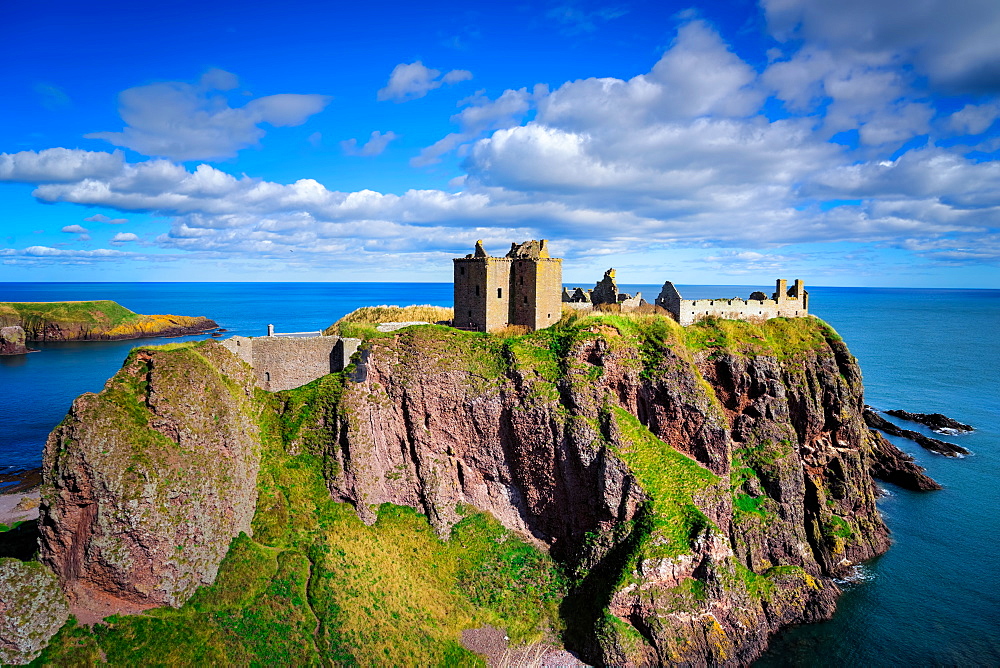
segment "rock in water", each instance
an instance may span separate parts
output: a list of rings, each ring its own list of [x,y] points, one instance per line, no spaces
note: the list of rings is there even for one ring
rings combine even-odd
[[[925,413],[911,413],[903,410],[896,409],[886,411],[887,414],[903,419],[916,422],[925,425],[935,432],[945,434],[965,433],[974,431],[972,426],[957,421],[939,413],[923,414]]]
[[[0,355],[14,355],[25,354],[29,351],[25,345],[26,339],[26,334],[22,327],[15,325],[0,328]]]
[[[84,394],[75,401],[69,415],[50,435],[43,454],[44,479],[39,523],[41,560],[57,573],[69,597],[73,612],[81,621],[92,621],[117,612],[134,612],[163,605],[180,606],[200,585],[212,583],[233,538],[241,532],[250,533],[255,504],[259,449],[256,409],[252,404],[254,377],[250,368],[213,341],[197,349],[183,348],[151,353],[140,348],[133,351],[118,374],[110,380],[100,394]]]
[[[0,559],[0,664],[27,664],[36,658],[47,645],[49,640],[68,619],[69,611],[66,601],[56,576],[38,562],[24,562],[10,558]]]
[[[958,457],[971,454],[966,448],[950,443],[929,437],[914,431],[903,429],[883,418],[870,407],[866,406],[864,410],[864,418],[869,427],[876,429],[894,436],[903,437],[912,440],[930,451],[949,457]]]

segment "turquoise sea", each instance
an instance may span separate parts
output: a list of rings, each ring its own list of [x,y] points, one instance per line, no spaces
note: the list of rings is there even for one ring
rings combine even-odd
[[[950,437],[975,453],[961,461],[937,456],[904,439],[891,439],[946,487],[941,492],[915,493],[887,486],[881,507],[896,543],[886,555],[860,567],[848,583],[833,621],[791,629],[780,636],[758,666],[1000,666],[1000,548],[1000,426],[1000,290],[947,290],[809,287],[811,312],[833,324],[862,363],[868,403],[880,409],[900,408],[915,412],[941,412],[977,428],[972,434]],[[112,299],[139,313],[206,315],[234,334],[263,335],[269,322],[280,332],[319,330],[361,305],[426,303],[451,306],[451,284],[325,283],[0,283],[0,301],[46,301]],[[36,344],[40,352],[18,357],[0,357],[0,471],[38,466],[46,434],[63,418],[74,397],[83,392],[100,390],[138,341]],[[758,288],[771,293],[773,286],[679,286],[685,298],[743,296]],[[658,286],[622,285],[622,290],[656,296]],[[924,429],[906,422],[907,429]]]

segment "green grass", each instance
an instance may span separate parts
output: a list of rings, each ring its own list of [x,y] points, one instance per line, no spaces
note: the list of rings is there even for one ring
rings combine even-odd
[[[136,321],[143,317],[111,300],[100,300],[98,301],[61,302],[0,302],[0,320],[15,319],[33,321],[42,320],[55,323],[87,323],[110,328]]]
[[[647,551],[646,557],[668,557],[690,552],[693,540],[703,531],[710,527],[711,523],[697,507],[694,500],[694,494],[720,482],[717,476],[693,460],[657,438],[633,416],[619,407],[613,407],[612,414],[621,436],[622,447],[614,450],[629,467],[643,489],[651,498],[653,515],[651,541],[653,545]]]

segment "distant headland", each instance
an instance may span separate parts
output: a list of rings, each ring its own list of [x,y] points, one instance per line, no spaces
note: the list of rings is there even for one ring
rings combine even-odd
[[[91,301],[43,302],[0,302],[0,328],[22,328],[26,342],[53,341],[123,340],[151,337],[180,336],[202,333],[217,328],[218,324],[209,318],[172,315],[146,315],[138,314],[111,300]]]

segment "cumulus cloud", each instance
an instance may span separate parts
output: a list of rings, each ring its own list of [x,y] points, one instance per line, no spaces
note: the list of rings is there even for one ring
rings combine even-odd
[[[266,132],[260,125],[285,126],[301,125],[311,116],[323,110],[332,98],[326,95],[306,94],[279,94],[253,99],[241,107],[231,107],[223,92],[233,89],[239,84],[234,74],[217,69],[210,70],[195,84],[184,82],[162,82],[128,89],[119,94],[119,111],[127,126],[120,132],[98,132],[84,135],[134,150],[144,155],[164,157],[179,161],[220,159],[234,156],[239,150],[256,145]]]
[[[89,230],[79,225],[71,225],[65,226],[60,230],[65,233],[80,234],[88,234]]]
[[[97,222],[118,225],[127,223],[129,219],[123,218],[111,218],[103,214],[97,214],[83,219],[87,222]]]
[[[380,101],[392,100],[396,102],[402,102],[423,97],[430,91],[440,87],[444,84],[452,84],[471,79],[473,74],[466,70],[451,70],[442,77],[440,71],[426,67],[419,60],[412,63],[401,63],[395,66],[390,75],[387,85],[378,91],[376,98]]]
[[[356,156],[376,156],[381,154],[387,147],[390,142],[398,138],[400,136],[391,131],[383,133],[379,131],[373,131],[365,144],[359,147],[356,139],[352,138],[348,140],[341,142],[342,149],[346,154]]]
[[[171,217],[170,229],[150,242],[170,252],[215,254],[219,257],[310,257],[312,262],[364,262],[380,253],[441,261],[479,237],[498,247],[511,238],[545,237],[555,240],[568,258],[669,246],[743,248],[738,254],[713,253],[709,260],[749,274],[803,261],[800,255],[772,250],[793,244],[828,241],[894,245],[936,262],[991,262],[991,251],[975,252],[974,239],[1000,237],[1000,168],[944,141],[936,133],[948,128],[973,135],[994,124],[998,112],[988,100],[945,115],[931,96],[919,94],[920,81],[896,58],[874,52],[841,58],[828,48],[809,43],[787,47],[760,73],[741,59],[709,24],[695,20],[681,26],[674,41],[649,71],[627,79],[593,78],[567,82],[551,90],[544,86],[509,89],[492,99],[482,91],[464,100],[451,119],[457,130],[422,151],[412,164],[431,164],[450,150],[462,157],[464,174],[452,182],[461,191],[413,190],[400,194],[336,191],[310,178],[281,184],[202,165],[193,169],[162,159],[116,164],[116,169],[72,179],[38,180],[37,199]],[[375,155],[396,135],[377,131],[362,145],[354,139],[341,144],[347,153]],[[766,113],[768,94],[782,99],[788,113],[777,119]],[[835,131],[857,133],[858,148],[829,141]],[[410,79],[441,84],[440,72]],[[232,84],[220,74],[216,86]]]
[[[489,131],[518,125],[531,108],[533,101],[547,94],[549,89],[543,85],[537,85],[532,93],[525,88],[517,90],[506,89],[496,100],[491,100],[481,91],[461,101],[459,105],[467,105],[461,112],[451,117],[451,121],[460,126],[460,132],[450,133],[430,146],[421,150],[420,154],[411,160],[412,166],[425,166],[439,162],[442,155],[478,138]]]
[[[12,154],[0,153],[0,181],[32,183],[75,182],[83,179],[107,177],[120,171],[124,158],[121,150],[111,153],[62,148],[52,148],[39,151],[24,151]]]
[[[904,59],[910,62],[936,86],[952,91],[979,93],[1000,92],[1000,4],[992,0],[963,0],[959,2],[936,0],[914,3],[907,0],[844,0],[836,3],[820,2],[816,0],[761,0],[772,35],[781,40],[803,40],[836,56],[854,59],[861,57],[871,62]]]
[[[117,233],[111,238],[111,243],[121,243],[137,241],[139,237],[133,233]]]

